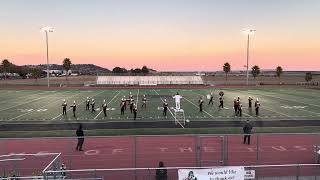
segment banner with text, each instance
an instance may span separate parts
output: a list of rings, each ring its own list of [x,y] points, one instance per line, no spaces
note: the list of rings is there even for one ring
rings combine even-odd
[[[178,174],[179,180],[244,180],[245,171],[243,166],[229,166],[227,167],[220,167],[209,169],[180,169],[178,170]]]

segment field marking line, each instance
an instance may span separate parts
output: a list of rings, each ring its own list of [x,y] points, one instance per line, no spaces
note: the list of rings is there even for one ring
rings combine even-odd
[[[269,97],[283,100],[289,102],[295,102],[304,104],[308,105],[319,106],[317,105],[311,104],[297,101],[286,99],[281,98],[272,96],[271,95],[267,95],[258,93],[254,93],[252,94],[257,94],[261,96],[265,96]],[[315,114],[319,115],[320,113],[315,112],[303,109],[296,109],[299,110],[304,111]]]
[[[190,103],[196,107],[198,108],[198,106],[189,100],[185,97],[182,97],[185,99]],[[203,112],[204,112],[211,117],[213,118],[215,117],[206,111],[204,109]]]
[[[16,107],[22,105],[27,104],[31,102],[32,102],[45,98],[49,96],[55,95],[56,94],[51,94],[49,95],[37,98],[33,100],[29,101],[19,104],[3,109],[0,109],[0,112],[6,110]]]
[[[112,102],[114,98],[115,98],[119,95],[120,91],[118,91],[118,93],[106,104],[108,105]],[[97,114],[99,115],[96,115],[94,119],[96,120],[98,116],[102,113],[102,108],[101,111]]]
[[[12,120],[20,117],[34,112],[35,111],[30,111],[32,112],[28,112],[20,115],[12,118],[8,120],[11,121]],[[48,104],[44,106],[41,106],[41,108],[43,108],[48,106],[61,100],[55,100],[57,101],[53,101],[53,102]],[[77,93],[77,94],[71,96],[65,99],[68,99],[76,96],[80,94],[81,93]]]
[[[139,88],[137,94],[137,99],[136,106],[138,109],[139,96]]]
[[[170,113],[174,119],[175,121],[175,117],[169,107],[168,109]],[[186,128],[181,124],[178,120],[178,124],[183,128]],[[153,89],[156,94],[159,95],[161,95],[154,89]],[[164,103],[164,100],[160,97],[159,97],[162,102]]]
[[[268,106],[263,105],[265,106],[259,108],[264,109],[265,109],[271,112],[279,114],[285,116],[289,118],[291,118],[293,117],[287,114],[276,111],[269,108],[266,107]],[[239,90],[234,90],[242,93],[244,92],[240,90]],[[251,93],[244,93],[248,95]],[[259,117],[258,115],[257,117]],[[230,90],[229,91],[230,93]],[[254,110],[254,107],[253,108]]]
[[[62,113],[57,116],[51,119],[52,120],[54,120],[59,117],[63,115]],[[105,92],[105,90],[101,92],[96,94],[93,96],[91,97],[94,97],[100,94]],[[87,101],[85,100],[83,101],[76,106],[78,106],[84,103],[85,102]],[[72,108],[69,108],[66,112],[70,111]]]
[[[187,100],[187,101],[193,105],[198,108],[198,106],[192,102],[187,98],[184,96],[182,97]],[[203,112],[204,112],[208,115],[213,118],[216,118],[214,116],[207,112],[208,111],[203,110]],[[191,91],[193,93],[195,92]],[[194,93],[196,94],[198,94],[198,93]],[[202,96],[202,95],[201,94],[201,96]]]
[[[262,94],[258,93],[254,93],[253,91],[253,94],[258,94],[259,95],[266,96],[279,99],[283,100],[288,101],[299,103],[301,104],[302,103],[303,104],[310,105],[318,107],[320,107],[320,105],[318,105],[310,103],[306,103],[298,101],[288,99],[284,99],[282,98],[276,97],[269,95]]]
[[[15,158],[11,159],[1,159],[0,162],[4,162],[13,161],[22,161],[26,159],[27,158]]]
[[[30,94],[26,96],[20,96],[16,98],[15,97],[15,101],[17,99],[25,98],[33,96],[38,96],[42,94],[46,94],[46,92],[39,92],[41,93]],[[9,100],[2,100],[4,101],[0,101],[0,103],[8,101]]]

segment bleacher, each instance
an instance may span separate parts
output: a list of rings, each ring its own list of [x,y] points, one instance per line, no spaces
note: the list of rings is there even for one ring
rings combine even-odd
[[[98,76],[96,82],[97,85],[136,85],[147,86],[166,85],[203,85],[204,83],[201,77],[199,76]]]

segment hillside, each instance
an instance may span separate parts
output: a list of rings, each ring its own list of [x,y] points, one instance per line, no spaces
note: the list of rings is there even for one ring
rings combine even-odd
[[[72,64],[71,67],[72,72],[75,72],[84,75],[94,75],[103,73],[107,73],[111,72],[111,71],[105,68],[98,66],[97,66],[93,64]],[[62,65],[52,64],[50,64],[50,70],[63,70],[63,69]],[[43,69],[41,70],[46,70],[47,66],[46,64],[42,64],[38,65],[26,65],[27,67],[32,68],[37,67]]]

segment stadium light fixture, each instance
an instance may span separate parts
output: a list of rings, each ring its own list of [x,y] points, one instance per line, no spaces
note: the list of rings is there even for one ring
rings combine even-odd
[[[250,35],[255,35],[253,34],[257,31],[254,29],[248,28],[250,29],[244,29],[242,32],[247,35],[247,62],[246,69],[247,67],[246,78],[246,85],[248,85],[249,75],[249,51],[250,39]]]
[[[45,26],[47,27],[42,27],[40,30],[40,31],[45,33],[46,37],[46,41],[47,57],[47,80],[48,88],[50,87],[49,72],[49,56],[48,52],[49,54],[48,49],[48,33],[50,32],[54,32],[54,29],[51,27]]]

